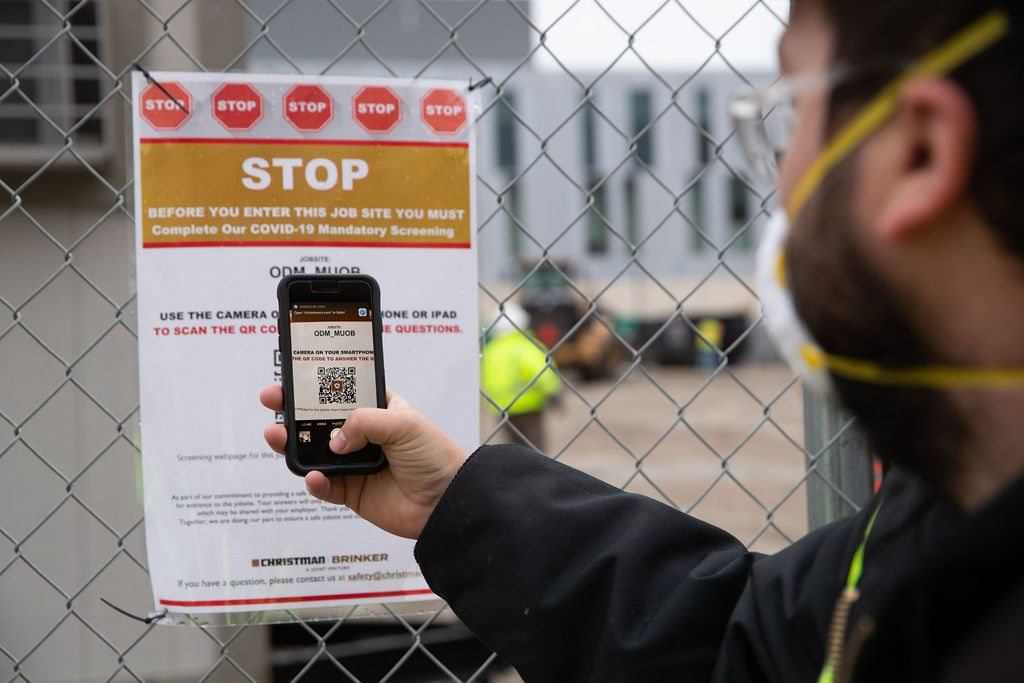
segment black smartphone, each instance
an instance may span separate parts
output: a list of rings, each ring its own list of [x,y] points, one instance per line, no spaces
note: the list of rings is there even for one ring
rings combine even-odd
[[[300,477],[314,470],[329,475],[368,474],[380,471],[388,463],[380,446],[371,444],[358,451],[338,456],[328,446],[332,433],[343,426],[350,412],[361,407],[385,408],[387,404],[381,337],[379,284],[368,275],[300,275],[283,277],[277,289],[279,305],[279,343],[285,404],[284,420],[287,431],[286,462],[289,469]]]

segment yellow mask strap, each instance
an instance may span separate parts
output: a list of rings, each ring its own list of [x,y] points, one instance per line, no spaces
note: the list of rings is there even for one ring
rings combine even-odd
[[[1012,388],[1024,385],[1024,367],[1010,368],[974,368],[951,366],[928,366],[913,368],[886,368],[869,361],[826,353],[816,346],[806,345],[800,349],[801,357],[810,368],[817,370],[826,369],[836,376],[859,382],[904,387],[918,387],[936,389],[1005,388]]]
[[[909,79],[920,76],[938,76],[948,74],[1000,40],[1009,32],[1010,17],[1004,10],[996,9],[984,15],[919,59],[880,92],[850,121],[837,134],[802,177],[786,206],[787,213],[791,220],[795,219],[829,172],[867,138],[881,127],[895,112],[901,88]]]

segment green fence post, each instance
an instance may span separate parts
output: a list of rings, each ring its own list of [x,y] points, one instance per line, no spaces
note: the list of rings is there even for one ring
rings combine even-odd
[[[869,501],[873,493],[873,467],[870,447],[865,434],[849,413],[805,388],[804,403],[805,447],[809,454],[807,468],[815,470],[808,477],[807,484],[809,529],[814,529],[852,514]]]

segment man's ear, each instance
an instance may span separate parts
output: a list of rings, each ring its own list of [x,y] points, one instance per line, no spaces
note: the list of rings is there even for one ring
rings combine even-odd
[[[977,116],[972,102],[966,92],[952,80],[920,77],[905,82],[899,97],[899,112],[892,124],[894,128],[886,138],[886,143],[898,145],[889,158],[899,165],[891,174],[892,182],[877,215],[876,228],[881,238],[899,240],[907,237],[933,223],[963,199],[971,177],[977,133]]]

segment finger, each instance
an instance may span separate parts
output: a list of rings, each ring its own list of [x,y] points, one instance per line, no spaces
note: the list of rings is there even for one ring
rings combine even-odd
[[[269,447],[276,452],[282,454],[284,453],[287,441],[287,434],[285,426],[277,424],[267,425],[264,431],[264,437]]]
[[[346,500],[346,486],[344,477],[338,477],[330,478],[318,471],[308,473],[305,477],[305,483],[308,492],[315,497],[323,501],[340,505],[344,505]]]
[[[276,412],[281,412],[284,408],[283,390],[280,384],[275,384],[265,387],[260,393],[260,402],[267,408]]]
[[[361,408],[350,413],[341,431],[332,438],[329,445],[331,450],[338,454],[349,453],[360,449],[371,443],[386,446],[393,442],[395,436],[404,419],[401,414],[390,410],[370,408]]]
[[[410,405],[406,399],[400,394],[390,389],[387,390],[388,408],[390,410],[397,410],[406,408]]]

